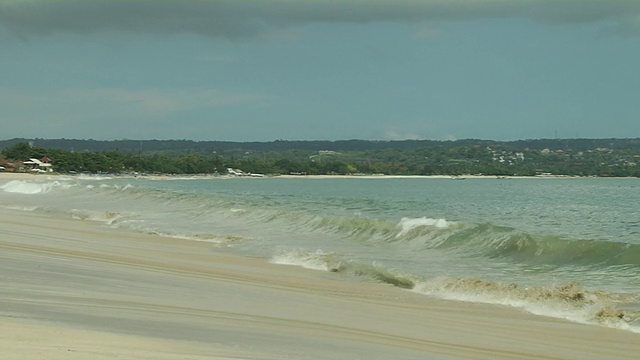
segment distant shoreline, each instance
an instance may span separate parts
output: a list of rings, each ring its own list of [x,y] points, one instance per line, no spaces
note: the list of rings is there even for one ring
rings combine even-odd
[[[280,142],[258,145],[253,143],[230,145],[226,143],[152,142],[144,146],[139,143],[122,142],[94,143],[40,140],[28,143],[22,142],[3,149],[0,161],[8,170],[48,173],[51,169],[62,174],[117,173],[124,175],[149,174],[179,174],[226,174],[244,176],[266,177],[270,174],[296,175],[315,174],[367,177],[382,174],[398,174],[386,176],[441,177],[471,178],[483,174],[498,178],[567,177],[640,177],[640,139],[627,140],[593,141],[580,140],[571,145],[565,142],[550,141],[514,143],[510,145],[498,142],[467,141],[452,143],[401,142],[397,143],[361,142]],[[26,163],[16,159],[29,159]]]
[[[639,179],[636,177],[610,177],[588,176],[550,175],[528,176],[506,176],[484,175],[373,175],[268,175],[259,177],[245,176],[222,175],[200,174],[144,174],[140,175],[98,174],[69,174],[49,173],[43,174],[12,172],[0,172],[0,180],[28,180],[52,177],[83,178],[87,179],[108,177],[113,178],[150,179],[161,180],[200,179],[271,179],[277,178],[286,179],[307,179],[311,180],[318,179],[448,179],[452,180],[481,179],[506,180],[516,179],[540,179],[544,180],[563,179],[587,179],[591,178],[600,179]]]

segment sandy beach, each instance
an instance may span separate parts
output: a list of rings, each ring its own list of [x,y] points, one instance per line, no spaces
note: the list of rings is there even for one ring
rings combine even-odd
[[[636,359],[640,350],[640,334],[593,325],[585,325],[534,315],[508,307],[435,299],[383,284],[347,281],[336,274],[268,263],[265,259],[245,258],[223,252],[210,243],[123,232],[98,223],[0,207],[0,359],[386,359]],[[35,175],[1,174],[0,180],[31,178]]]

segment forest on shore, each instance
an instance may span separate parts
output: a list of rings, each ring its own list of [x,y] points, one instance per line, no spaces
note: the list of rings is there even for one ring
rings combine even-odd
[[[30,159],[45,159],[50,161],[52,170],[59,173],[88,173],[207,174],[227,174],[229,169],[238,169],[237,174],[250,174],[281,175],[285,174],[332,175],[361,174],[408,175],[466,175],[525,176],[546,175],[640,177],[640,139],[545,139],[504,142],[472,139],[449,141],[415,140],[391,141],[346,140],[340,141],[304,141],[238,142],[171,140],[118,140],[110,141],[55,139],[13,139],[0,141],[2,165],[7,171],[30,171],[33,167],[23,164]]]

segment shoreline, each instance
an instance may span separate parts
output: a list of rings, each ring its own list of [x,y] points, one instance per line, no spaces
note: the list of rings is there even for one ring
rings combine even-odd
[[[300,358],[325,359],[453,358],[494,359],[636,358],[640,348],[640,335],[626,331],[534,315],[517,309],[502,306],[435,299],[384,284],[349,282],[329,273],[270,263],[261,259],[247,258],[223,252],[207,243],[126,232],[88,221],[55,218],[45,214],[0,208],[0,288],[0,316],[4,326],[0,330],[0,345],[7,356],[23,359],[108,359],[120,356],[139,359],[223,359],[269,359]]]
[[[543,180],[566,179],[610,179],[614,180],[633,179],[639,179],[636,177],[608,177],[586,176],[552,175],[524,176],[505,176],[483,175],[375,175],[269,175],[256,177],[250,176],[216,175],[206,174],[177,174],[173,175],[167,174],[122,175],[118,174],[70,174],[48,173],[39,174],[31,173],[0,172],[0,181],[5,180],[28,180],[52,177],[60,177],[90,179],[94,178],[98,179],[102,178],[143,179],[161,180],[206,179],[278,179],[356,179],[438,179],[461,180],[472,179],[503,180],[536,179]]]

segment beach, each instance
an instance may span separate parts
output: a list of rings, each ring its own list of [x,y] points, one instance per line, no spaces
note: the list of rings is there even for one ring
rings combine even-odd
[[[640,335],[632,332],[535,315],[513,307],[433,298],[386,284],[348,281],[333,273],[270,263],[265,259],[222,252],[210,242],[151,235],[108,226],[102,221],[74,219],[64,215],[8,208],[0,206],[0,277],[1,359],[112,359],[387,359],[391,358],[484,359],[633,359],[640,349]],[[63,179],[56,176],[2,173],[0,181]]]
[[[224,253],[210,243],[130,232],[106,226],[102,223],[0,207],[0,320],[0,359],[383,359],[635,359],[640,351],[640,334],[596,325],[587,325],[533,314],[511,307],[433,298],[381,283],[347,281],[333,273],[270,263],[263,259]],[[2,174],[3,178],[25,178],[21,175]]]

